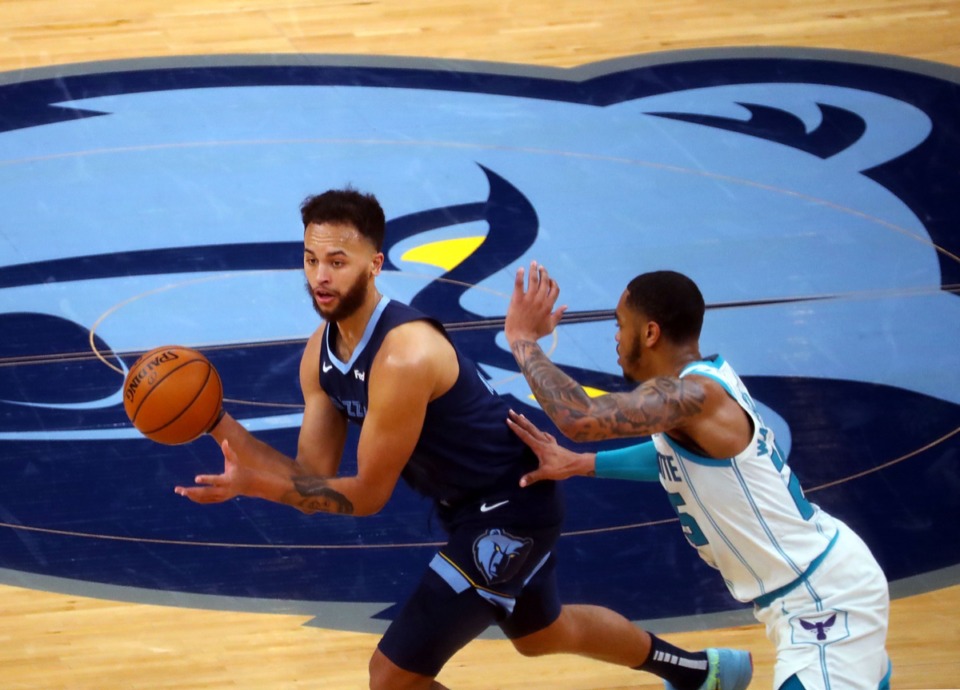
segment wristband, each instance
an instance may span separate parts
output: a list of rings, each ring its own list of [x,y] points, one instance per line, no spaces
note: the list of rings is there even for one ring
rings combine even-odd
[[[226,413],[222,407],[216,419],[205,432],[207,434],[211,434],[223,419]]]
[[[653,441],[613,450],[596,452],[595,469],[595,476],[601,478],[625,479],[629,480],[650,482],[659,480],[659,468],[658,455]]]

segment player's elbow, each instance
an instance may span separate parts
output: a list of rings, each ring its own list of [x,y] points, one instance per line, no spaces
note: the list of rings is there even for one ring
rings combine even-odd
[[[380,512],[386,505],[390,498],[390,494],[382,495],[379,492],[375,493],[367,493],[358,498],[354,505],[353,515],[360,517],[372,516]]]
[[[357,505],[356,509],[353,514],[358,517],[366,517],[374,515],[380,512],[387,502],[362,502]]]
[[[568,418],[556,422],[557,428],[564,436],[572,441],[580,443],[593,440],[592,426],[586,418]]]
[[[305,500],[293,506],[305,515],[324,514],[335,514],[362,517],[373,515],[379,512],[383,507],[383,503],[370,503],[363,501],[353,502],[343,499],[334,502],[328,501]]]

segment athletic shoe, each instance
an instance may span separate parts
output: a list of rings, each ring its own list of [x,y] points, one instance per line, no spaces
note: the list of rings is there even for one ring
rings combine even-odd
[[[708,678],[697,690],[746,690],[752,678],[752,658],[749,652],[740,650],[717,648],[719,649],[710,648],[706,650],[709,664]],[[676,690],[673,685],[665,681],[666,690]]]

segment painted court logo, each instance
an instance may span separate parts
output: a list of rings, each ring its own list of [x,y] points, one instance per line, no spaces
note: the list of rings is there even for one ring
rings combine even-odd
[[[960,342],[960,195],[960,72],[947,66],[833,52],[783,50],[642,56],[568,70],[385,59],[354,66],[319,56],[244,56],[227,65],[215,58],[138,61],[0,75],[0,333],[0,381],[0,572],[31,573],[71,581],[195,594],[200,607],[208,594],[270,602],[355,605],[356,616],[330,616],[355,630],[378,625],[405,590],[405,579],[370,575],[422,571],[426,547],[444,540],[419,497],[398,490],[383,512],[366,520],[303,515],[264,502],[236,501],[211,510],[185,505],[169,488],[211,468],[207,442],[167,449],[142,438],[125,418],[123,376],[140,354],[164,342],[204,346],[223,377],[227,411],[276,447],[296,450],[302,407],[297,371],[305,340],[318,322],[303,288],[299,202],[308,194],[348,184],[377,194],[389,219],[378,289],[437,318],[492,389],[537,422],[545,422],[505,343],[501,329],[516,268],[536,258],[558,279],[571,308],[557,332],[554,359],[592,394],[626,389],[615,355],[613,310],[625,284],[644,269],[675,268],[696,277],[710,305],[704,335],[740,373],[809,494],[828,509],[841,501],[849,481],[889,509],[872,528],[883,542],[869,544],[892,581],[960,564],[960,544],[910,526],[960,523],[951,475],[925,483],[922,500],[913,505],[902,492],[927,468],[953,468],[960,389],[955,343]],[[702,577],[697,553],[686,548],[660,486],[619,487],[615,482],[569,482],[567,504],[599,508],[569,511],[565,529],[590,559],[563,557],[566,594],[579,601],[605,603],[636,621],[735,610],[720,579]],[[493,531],[476,546],[477,565],[491,582],[511,576],[529,548],[523,541]],[[845,618],[794,620],[796,638],[824,645],[845,631]],[[577,561],[612,563],[602,588]],[[810,424],[810,405],[839,412],[837,424]],[[669,579],[649,563],[675,558]],[[350,442],[340,470],[350,472],[357,461]],[[842,465],[815,449],[845,448]],[[343,409],[360,419],[366,411],[349,401]],[[246,577],[223,582],[224,568]],[[857,445],[844,435],[856,425]]]

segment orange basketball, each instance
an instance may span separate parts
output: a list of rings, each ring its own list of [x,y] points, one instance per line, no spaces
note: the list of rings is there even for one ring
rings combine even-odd
[[[133,425],[147,437],[162,444],[175,445],[193,441],[211,428],[220,416],[223,398],[222,385],[218,372],[202,353],[193,349],[177,346],[165,346],[151,350],[140,357],[130,369],[124,383],[124,408]]]

